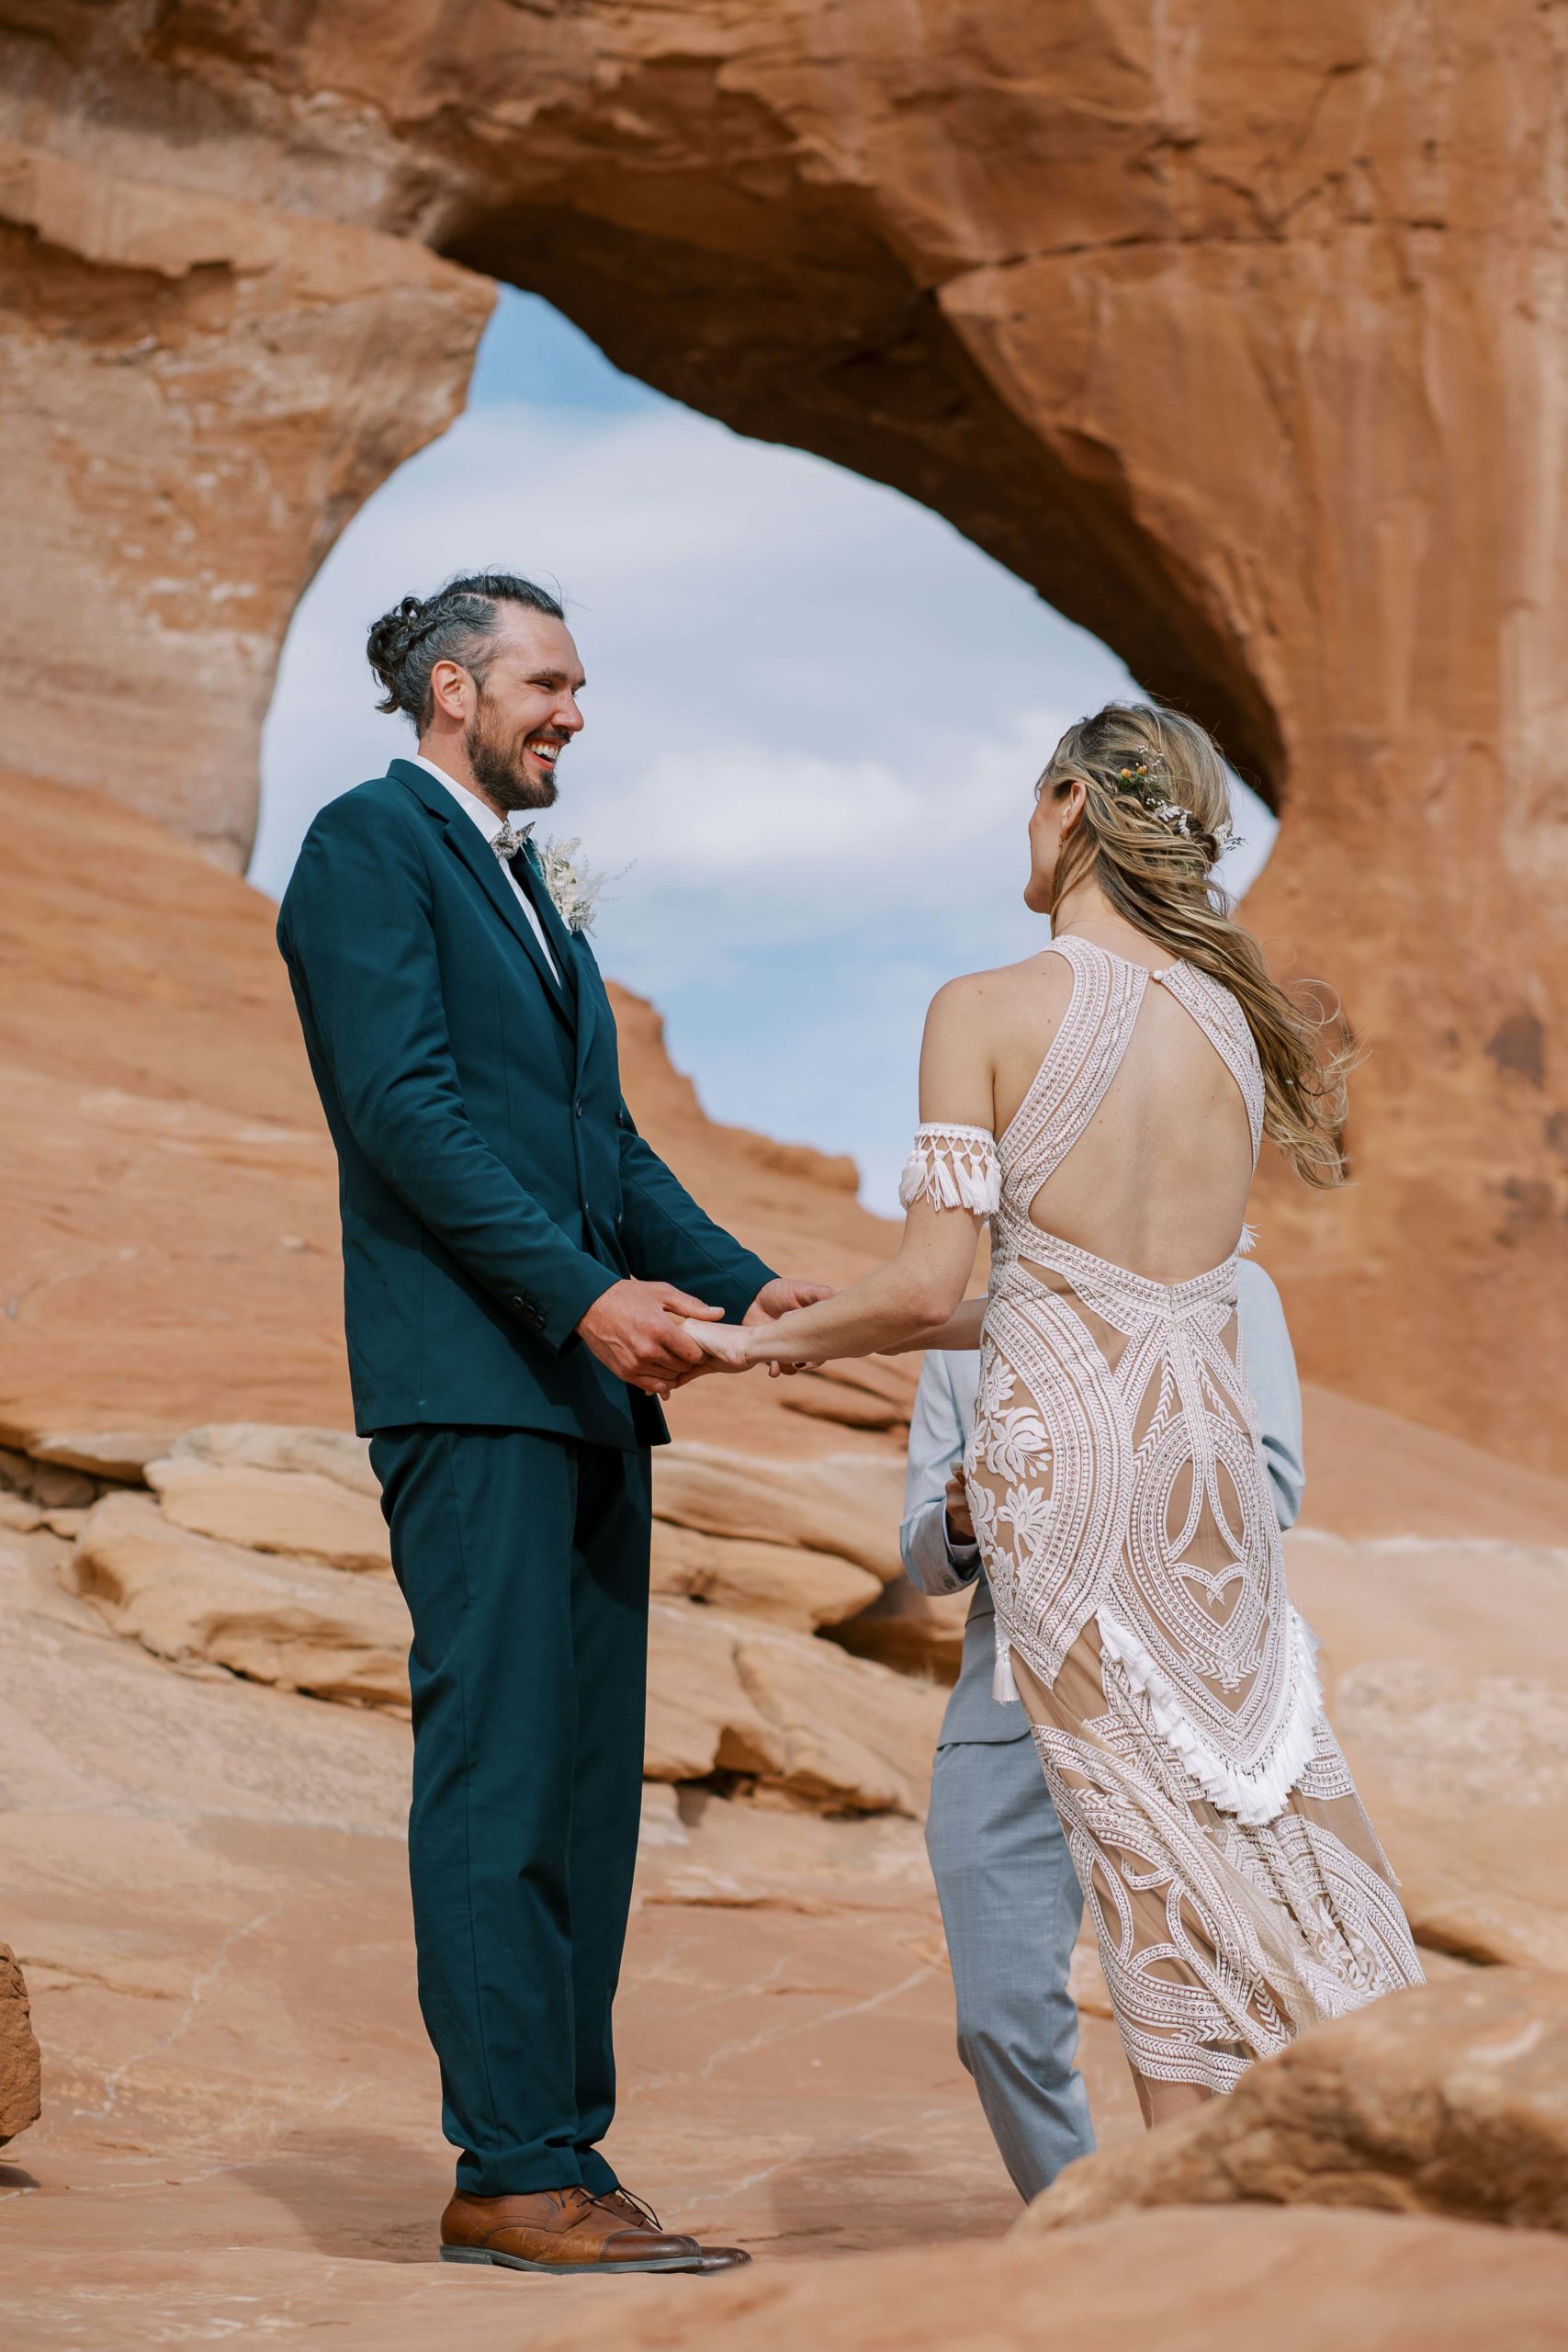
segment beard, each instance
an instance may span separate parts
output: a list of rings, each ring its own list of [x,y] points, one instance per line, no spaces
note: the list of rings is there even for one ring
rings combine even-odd
[[[529,774],[520,738],[509,733],[480,690],[463,741],[473,776],[484,793],[503,814],[513,809],[543,809],[554,805],[558,796],[557,782],[551,774],[536,778]]]

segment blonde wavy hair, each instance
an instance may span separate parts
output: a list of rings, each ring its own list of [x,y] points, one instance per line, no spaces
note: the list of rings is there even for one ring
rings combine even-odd
[[[1060,799],[1078,781],[1087,793],[1083,817],[1064,842],[1051,893],[1051,914],[1077,883],[1092,878],[1120,916],[1164,949],[1210,975],[1236,998],[1257,1045],[1265,1084],[1265,1130],[1303,1180],[1328,1189],[1346,1182],[1347,1075],[1359,1056],[1337,1005],[1322,1002],[1314,982],[1297,1003],[1271,978],[1258,941],[1232,919],[1212,871],[1231,832],[1228,774],[1215,743],[1201,726],[1176,711],[1145,704],[1114,702],[1066,730],[1035,787]]]

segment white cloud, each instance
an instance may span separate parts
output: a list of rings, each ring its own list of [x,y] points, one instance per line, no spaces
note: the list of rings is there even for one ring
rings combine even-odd
[[[668,1014],[672,1046],[716,1114],[857,1155],[874,1204],[886,1208],[913,1109],[915,1057],[926,999],[953,972],[1029,952],[1044,934],[1021,905],[1032,784],[1065,722],[1130,683],[1116,659],[923,508],[803,453],[749,442],[673,404],[651,400],[628,411],[539,409],[507,401],[471,412],[383,488],[350,526],[301,604],[286,648],[264,750],[264,815],[253,876],[278,892],[314,808],[411,746],[405,727],[377,716],[363,650],[367,623],[400,596],[459,570],[494,564],[561,582],[589,676],[586,733],[566,757],[555,831],[581,836],[592,862],[621,874],[607,894],[596,940],[605,967],[652,996]],[[1244,823],[1258,865],[1273,827],[1264,812]]]

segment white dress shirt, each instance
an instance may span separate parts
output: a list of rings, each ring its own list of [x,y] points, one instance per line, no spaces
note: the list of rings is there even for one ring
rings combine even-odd
[[[503,821],[488,805],[423,754],[414,753],[414,762],[438,779],[485,836],[487,843],[493,843]],[[537,912],[509,865],[498,859],[497,863],[539,942],[551,974],[560,985],[560,975]],[[513,810],[507,820],[517,830],[534,821],[534,811]]]

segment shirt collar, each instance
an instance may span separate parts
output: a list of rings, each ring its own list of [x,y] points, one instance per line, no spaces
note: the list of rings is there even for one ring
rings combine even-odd
[[[414,762],[441,782],[464,811],[479,829],[488,842],[492,842],[501,831],[503,820],[489,805],[450,775],[434,761],[417,752],[412,755]],[[512,810],[507,820],[515,832],[522,833],[531,830],[538,811]]]

